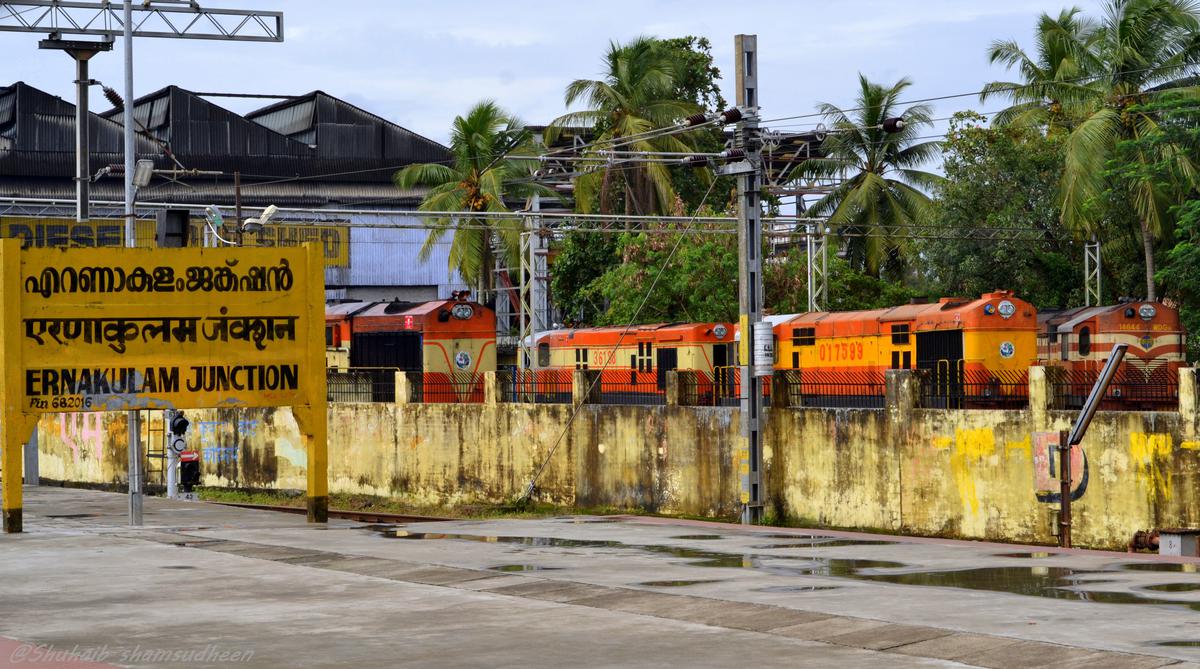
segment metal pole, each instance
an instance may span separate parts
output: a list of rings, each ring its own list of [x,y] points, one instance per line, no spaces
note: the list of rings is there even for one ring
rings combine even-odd
[[[76,64],[76,156],[77,164],[76,168],[77,222],[85,222],[89,220],[90,177],[89,168],[90,137],[89,118],[89,75],[88,60],[92,54],[71,52]]]
[[[756,331],[769,325],[762,321],[762,290],[761,267],[762,225],[759,192],[761,181],[761,164],[756,145],[758,140],[757,53],[755,35],[736,35],[735,41],[737,105],[745,110],[737,128],[736,139],[738,147],[744,149],[752,170],[738,175],[739,219],[738,231],[740,267],[739,278],[741,405],[741,432],[744,439],[738,457],[741,483],[742,523],[747,524],[758,523],[762,518],[764,493],[761,418],[763,402],[759,379],[755,375]]]
[[[178,475],[179,455],[174,448],[174,435],[171,431],[175,410],[165,410],[162,417],[163,423],[164,447],[166,467],[166,494],[168,499],[175,499],[178,495]]]
[[[1071,450],[1068,431],[1062,430],[1059,437],[1060,471],[1060,493],[1059,542],[1061,547],[1070,548],[1072,543],[1071,538]]]
[[[136,246],[135,194],[133,180],[135,165],[133,74],[132,0],[124,0],[123,13],[124,77],[124,93],[125,103],[123,112],[124,148],[125,224],[126,247],[132,248]],[[128,460],[129,524],[133,526],[143,525],[141,442],[140,414],[137,410],[128,412]]]
[[[815,249],[814,236],[814,226],[810,225],[806,225],[806,254],[807,276],[808,302],[808,311],[813,312],[817,311],[816,302],[816,292],[814,265],[815,261],[814,254]]]
[[[244,241],[244,233],[242,229],[242,213],[241,184],[240,171],[234,171],[234,178],[235,216],[235,222],[238,246],[242,246]]]

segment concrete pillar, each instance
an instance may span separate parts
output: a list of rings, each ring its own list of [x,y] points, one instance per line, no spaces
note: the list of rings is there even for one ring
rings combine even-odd
[[[1195,436],[1200,428],[1198,424],[1198,405],[1197,368],[1184,368],[1179,370],[1179,413],[1187,436]]]
[[[395,402],[398,404],[409,404],[418,402],[418,396],[416,392],[420,382],[419,372],[413,372],[397,371],[395,374]],[[415,374],[418,378],[413,378]]]
[[[485,371],[483,375],[484,403],[489,406],[495,406],[503,401],[499,373],[494,371]]]
[[[1028,392],[1029,406],[1035,431],[1048,429],[1049,422],[1048,417],[1048,411],[1053,408],[1052,403],[1054,394],[1052,384],[1052,378],[1048,368],[1043,366],[1034,366],[1029,368],[1029,385]]]
[[[29,439],[25,445],[23,460],[24,466],[24,485],[31,486],[35,486],[39,485],[39,447],[38,428],[36,423]]]
[[[598,381],[601,372],[597,370],[575,370],[572,379],[572,400],[574,405],[587,404],[598,404],[600,399],[600,385]]]
[[[695,390],[695,377],[693,372],[680,372],[676,370],[668,370],[665,376],[665,398],[667,406],[685,406],[691,404],[694,393],[688,394],[689,386]]]
[[[897,369],[899,370],[887,370],[885,374],[886,394],[885,405],[894,418],[908,418],[913,409],[920,407],[921,393],[921,378],[912,370]]]
[[[775,408],[790,408],[790,388],[789,379],[786,371],[776,370],[771,378],[770,401],[770,407]]]

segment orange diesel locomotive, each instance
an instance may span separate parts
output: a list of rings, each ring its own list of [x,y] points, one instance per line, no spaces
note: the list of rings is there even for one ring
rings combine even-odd
[[[736,352],[733,345],[734,326],[729,323],[671,323],[620,327],[608,327],[554,330],[538,334],[535,347],[536,367],[540,369],[574,370],[603,370],[600,387],[602,393],[658,395],[665,391],[666,372],[673,370],[692,370],[697,372],[697,392],[711,394],[714,370],[736,364]]]
[[[1041,365],[1063,369],[1065,392],[1060,397],[1063,408],[1072,409],[1081,407],[1115,343],[1128,343],[1126,355],[1101,407],[1111,409],[1170,409],[1178,404],[1178,370],[1185,365],[1185,333],[1177,310],[1161,303],[1144,301],[1123,301],[1119,304],[1042,312],[1038,315],[1038,348]]]
[[[926,397],[934,407],[998,407],[1020,404],[1027,396],[1028,367],[1036,361],[1036,308],[1007,291],[996,291],[976,299],[944,298],[936,303],[911,304],[887,309],[846,312],[814,312],[776,319],[777,368],[798,378],[806,403],[815,406],[882,406],[886,369],[928,369]]]
[[[452,299],[419,303],[401,302],[351,303],[327,305],[326,330],[327,349],[345,350],[349,368],[379,368],[422,373],[425,401],[482,401],[481,373],[496,370],[495,313],[486,306],[468,300],[469,294],[465,291],[453,295]]]

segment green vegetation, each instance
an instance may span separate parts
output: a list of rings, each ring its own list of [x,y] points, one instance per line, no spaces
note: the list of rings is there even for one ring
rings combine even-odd
[[[874,83],[859,75],[859,93],[851,110],[843,110],[826,102],[817,106],[829,124],[829,133],[821,147],[826,157],[807,160],[801,166],[801,178],[836,179],[835,188],[806,209],[806,216],[828,217],[829,225],[835,232],[849,228],[850,234],[843,242],[844,253],[851,266],[870,274],[900,279],[904,276],[908,244],[904,238],[896,235],[896,226],[929,224],[935,210],[927,191],[937,187],[942,179],[936,175],[917,169],[937,157],[940,145],[935,141],[917,141],[929,129],[932,107],[922,104],[900,109],[897,102],[912,82],[905,78],[888,87]],[[904,119],[903,127],[893,132],[883,129],[884,120],[897,117]]]
[[[1103,241],[1105,301],[1128,295],[1163,297],[1179,303],[1189,330],[1200,328],[1200,233],[1196,155],[1200,155],[1200,78],[1189,75],[1200,62],[1200,4],[1193,0],[1108,0],[1097,17],[1075,8],[1036,17],[1032,43],[997,40],[980,56],[1012,70],[1014,80],[985,84],[980,102],[999,97],[1010,105],[991,120],[968,111],[957,114],[943,140],[931,135],[932,109],[922,103],[903,108],[912,83],[906,77],[888,85],[859,77],[852,106],[818,105],[829,131],[819,148],[825,156],[805,162],[796,179],[830,179],[834,189],[803,207],[807,215],[828,217],[832,232],[828,307],[837,310],[896,305],[918,296],[973,295],[1005,287],[1043,307],[1078,306],[1082,301],[1082,247],[1092,236]],[[567,231],[553,248],[552,297],[568,323],[584,325],[640,322],[732,319],[736,311],[736,238],[702,226],[646,227],[627,225],[620,235]],[[719,152],[727,140],[719,130],[706,129],[646,139],[638,133],[675,124],[688,115],[725,108],[708,40],[687,36],[667,39],[644,37],[610,45],[598,77],[574,80],[564,93],[568,109],[548,130],[582,126],[595,140],[624,140],[621,150]],[[529,195],[528,167],[508,158],[526,139],[517,121],[487,102],[454,124],[455,167],[417,166],[400,173],[398,184],[439,184],[426,202],[426,209],[477,211],[502,209],[504,200]],[[659,163],[623,163],[614,159],[574,178],[576,210],[624,214],[733,215],[735,185],[706,171]],[[806,307],[806,259],[802,248],[784,246],[770,254],[764,266],[766,308],[777,313],[799,312]],[[453,263],[464,276],[487,282],[494,248],[512,253],[515,230],[456,230]],[[1036,230],[1041,242],[1012,241],[1003,229]],[[918,224],[946,233],[915,240],[907,231]],[[902,116],[904,128],[887,133],[883,120]],[[979,241],[991,230],[996,239]]]
[[[452,212],[507,212],[506,199],[527,197],[537,192],[549,192],[529,179],[533,167],[530,162],[509,159],[519,149],[529,150],[529,134],[520,120],[507,113],[491,100],[478,102],[465,116],[456,117],[451,134],[452,164],[431,163],[410,165],[396,173],[395,182],[400,188],[431,187],[419,208],[424,211]],[[449,256],[450,265],[469,285],[478,286],[481,292],[493,288],[497,252],[505,255],[510,267],[519,257],[519,225],[510,220],[502,222],[480,217],[434,218],[435,229],[431,231],[420,251],[420,259],[427,259],[435,245],[448,231],[453,233]]]

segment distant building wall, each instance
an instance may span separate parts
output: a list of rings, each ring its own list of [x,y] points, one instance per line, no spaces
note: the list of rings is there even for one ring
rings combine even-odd
[[[588,507],[640,508],[659,512],[718,517],[735,516],[738,485],[733,459],[738,440],[738,410],[726,408],[585,405],[560,440],[571,406],[518,404],[444,405],[438,404],[331,404],[329,419],[330,491],[394,496],[424,504],[504,502],[521,493],[540,463],[549,462],[537,484],[539,499]],[[1028,411],[915,410],[891,395],[884,410],[768,409],[766,435],[768,514],[794,522],[958,538],[1052,544],[1051,519],[1057,505],[1043,493],[1055,490],[1041,433],[1068,428],[1072,414],[1047,410],[1048,403],[1034,385]],[[1200,525],[1200,438],[1197,434],[1195,374],[1183,374],[1179,412],[1099,412],[1082,446],[1073,512],[1076,545],[1122,549],[1137,529]],[[196,411],[188,443],[203,454],[206,485],[304,489],[305,456],[289,410]],[[123,414],[64,414],[44,418],[39,432],[43,478],[111,484],[125,480],[126,434]]]

